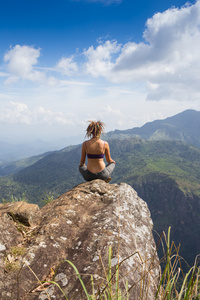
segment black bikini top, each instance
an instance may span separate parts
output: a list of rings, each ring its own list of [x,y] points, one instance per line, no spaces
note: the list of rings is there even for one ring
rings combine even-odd
[[[87,158],[92,159],[100,159],[104,158],[104,153],[100,154],[89,154],[88,152],[87,157]]]
[[[87,158],[92,159],[103,159],[104,157],[104,153],[98,154],[91,154],[87,153]],[[104,143],[104,152],[105,150],[105,141]]]

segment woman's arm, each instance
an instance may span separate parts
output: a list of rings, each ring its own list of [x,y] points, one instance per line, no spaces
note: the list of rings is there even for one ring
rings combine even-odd
[[[109,145],[106,141],[105,143],[105,153],[106,161],[109,163],[115,163],[115,162],[111,157],[110,152]]]
[[[86,153],[85,146],[86,140],[82,145],[81,159],[80,162],[79,166],[83,166],[85,163],[86,157]]]

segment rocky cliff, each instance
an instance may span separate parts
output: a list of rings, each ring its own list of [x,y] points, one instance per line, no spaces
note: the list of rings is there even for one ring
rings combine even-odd
[[[47,205],[40,210],[37,205],[20,202],[0,205],[0,299],[32,299],[66,299],[62,292],[70,299],[82,300],[87,298],[74,270],[66,260],[71,261],[78,269],[89,293],[92,293],[91,273],[94,279],[94,290],[96,294],[107,288],[107,283],[105,279],[108,272],[108,256],[110,245],[112,248],[112,255],[111,260],[112,270],[110,270],[113,275],[111,281],[114,285],[116,265],[119,265],[119,286],[123,293],[126,293],[126,280],[128,284],[130,299],[154,299],[160,273],[160,269],[155,245],[152,233],[152,221],[147,205],[128,184],[108,184],[101,180],[96,180],[91,182],[80,184]],[[53,280],[57,284],[51,283],[45,283]],[[60,290],[57,285],[63,290]]]

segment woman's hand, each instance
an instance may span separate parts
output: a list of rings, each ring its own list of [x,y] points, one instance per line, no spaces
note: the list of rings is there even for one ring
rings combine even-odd
[[[110,163],[112,163],[116,164],[117,163],[113,160],[111,160]]]

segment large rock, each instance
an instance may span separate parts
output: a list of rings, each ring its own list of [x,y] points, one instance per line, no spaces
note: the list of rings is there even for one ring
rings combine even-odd
[[[6,213],[11,216],[14,220],[14,221],[18,221],[27,226],[34,226],[40,224],[41,214],[39,207],[35,204],[31,204],[21,201],[18,202],[8,203],[4,204],[0,204],[0,212],[1,214]]]
[[[106,274],[108,274],[108,259],[109,247],[112,246],[112,274],[115,273],[116,266],[119,262],[119,287],[125,293],[125,282],[128,282],[130,299],[141,299],[141,293],[146,294],[144,298],[149,300],[154,299],[159,277],[160,268],[152,232],[152,222],[147,205],[128,184],[108,184],[101,180],[97,180],[81,184],[61,196],[41,209],[41,222],[34,230],[27,240],[25,232],[23,238],[26,251],[23,257],[17,258],[21,264],[21,269],[2,271],[3,264],[0,265],[2,278],[0,293],[0,299],[43,299],[66,299],[56,284],[52,284],[44,291],[40,281],[53,280],[59,285],[67,297],[79,300],[87,299],[81,288],[81,284],[74,270],[66,260],[71,261],[77,268],[80,273],[89,293],[91,293],[91,273],[94,279],[94,290],[103,290],[106,285]],[[11,256],[3,239],[0,243],[5,262]],[[14,220],[8,219],[13,224],[6,229],[11,245],[14,225]],[[15,246],[21,243],[20,236],[17,236]],[[114,283],[116,276],[114,275],[111,282]]]

